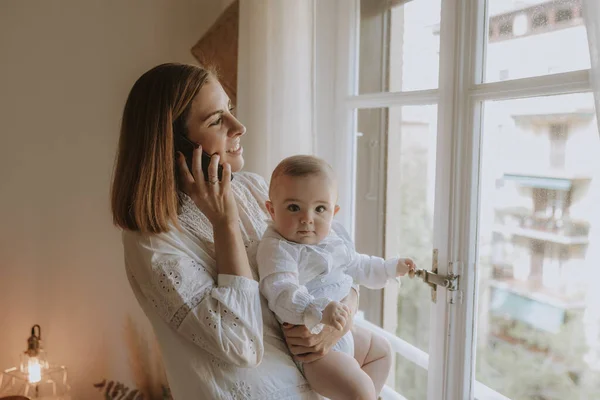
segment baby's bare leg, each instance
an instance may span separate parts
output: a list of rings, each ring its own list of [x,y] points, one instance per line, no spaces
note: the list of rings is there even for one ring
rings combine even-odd
[[[390,371],[392,361],[390,344],[386,339],[365,329],[355,325],[352,331],[354,339],[355,349],[355,357],[364,372],[369,375],[373,382],[377,394],[379,394],[384,385]]]
[[[332,400],[376,400],[376,394],[375,388],[371,379],[360,367],[357,361],[349,355],[341,352],[330,351],[327,355],[316,361],[310,363],[304,364],[304,373],[307,380],[314,391]]]

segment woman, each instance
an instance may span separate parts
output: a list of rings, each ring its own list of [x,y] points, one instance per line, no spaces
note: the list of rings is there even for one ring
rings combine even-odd
[[[339,331],[330,328],[314,336],[303,326],[285,326],[283,331],[259,294],[255,258],[257,244],[265,228],[268,215],[264,206],[268,194],[265,180],[254,174],[241,172],[244,162],[240,140],[246,129],[233,115],[231,103],[214,74],[200,67],[177,64],[163,64],[148,71],[134,84],[125,106],[111,196],[114,223],[122,228],[126,267],[131,286],[141,306],[151,322],[161,347],[170,386],[175,399],[317,399],[291,359],[290,350],[300,361],[310,362],[323,356],[349,330]],[[200,146],[194,151],[191,172],[183,155],[175,151],[174,135],[181,135]],[[201,155],[203,150],[212,155],[206,182],[202,170]],[[356,310],[356,292],[344,300],[352,310]],[[223,177],[219,182],[217,166],[223,165]]]

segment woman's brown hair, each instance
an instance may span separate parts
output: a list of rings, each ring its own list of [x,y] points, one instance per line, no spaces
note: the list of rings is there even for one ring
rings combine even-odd
[[[173,224],[177,226],[178,199],[176,170],[174,159],[173,123],[176,121],[185,127],[187,117],[192,101],[209,78],[214,75],[211,70],[197,66],[171,63],[154,67],[139,78],[131,89],[125,105],[122,119],[118,149],[111,190],[111,205],[114,224],[124,229],[146,233],[159,233],[169,231]]]

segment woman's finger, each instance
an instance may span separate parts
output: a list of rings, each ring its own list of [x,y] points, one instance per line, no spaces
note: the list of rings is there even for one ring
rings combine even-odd
[[[308,363],[313,362],[323,357],[326,354],[324,354],[320,352],[313,352],[315,353],[311,353],[299,355],[295,356],[295,359],[303,363]]]
[[[218,167],[220,159],[220,155],[219,154],[215,154],[211,156],[211,160],[208,169],[208,180],[211,185],[213,185],[218,182]]]
[[[290,345],[289,348],[291,353],[295,355],[310,353],[311,353],[317,350],[313,347],[300,346],[294,345]]]
[[[228,163],[224,163],[222,164],[223,168],[223,174],[221,184],[222,184],[222,188],[225,189],[229,188],[231,185],[231,178],[232,174],[231,169],[231,165]]]
[[[202,146],[199,146],[194,149],[193,153],[192,166],[192,172],[197,185],[204,185],[204,177],[202,167]]]
[[[287,336],[286,341],[288,345],[303,346],[307,347],[311,345],[310,339],[306,338],[296,337],[288,337]]]
[[[312,335],[310,331],[306,326],[302,325],[292,325],[289,328],[284,326],[284,334],[288,339],[291,338],[307,338],[311,336]]]
[[[181,152],[177,152],[177,162],[179,171],[180,179],[185,193],[189,193],[189,189],[194,183],[194,178],[192,174],[189,170],[186,161],[185,156]]]

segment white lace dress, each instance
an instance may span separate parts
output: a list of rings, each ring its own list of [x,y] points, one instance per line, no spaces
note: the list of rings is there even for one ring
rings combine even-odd
[[[277,321],[264,300],[259,294],[258,282],[243,277],[217,274],[212,228],[206,217],[199,211],[190,198],[184,195],[184,203],[179,220],[183,229],[156,235],[145,235],[124,230],[123,235],[126,268],[131,286],[141,306],[151,322],[160,345],[172,393],[176,400],[207,399],[237,400],[242,399],[295,399],[310,400],[319,398],[309,387],[290,356]],[[263,205],[269,192],[264,179],[254,174],[242,172],[235,174],[232,187],[238,204],[241,230],[255,279],[258,279],[256,260],[257,245],[266,227],[267,212]]]

